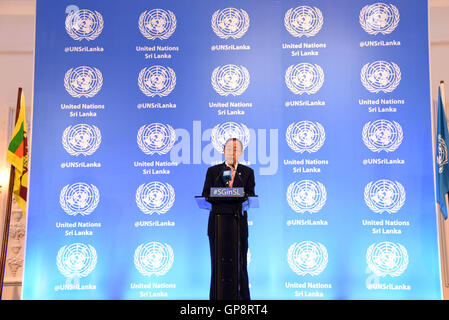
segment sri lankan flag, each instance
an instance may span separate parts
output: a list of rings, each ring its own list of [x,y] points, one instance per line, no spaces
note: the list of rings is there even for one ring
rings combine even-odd
[[[19,114],[7,152],[7,161],[15,168],[14,177],[13,193],[18,204],[25,214],[26,210],[26,206],[28,186],[28,158],[27,135],[27,129],[25,115],[25,101],[23,91],[21,97]]]

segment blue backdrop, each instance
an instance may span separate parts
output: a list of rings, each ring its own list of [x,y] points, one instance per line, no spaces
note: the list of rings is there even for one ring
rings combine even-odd
[[[284,1],[274,0],[166,1],[38,1],[37,5],[35,70],[29,204],[23,290],[23,299],[209,299],[210,265],[207,225],[208,211],[198,209],[193,197],[201,193],[207,167],[223,160],[220,147],[226,137],[237,136],[247,145],[241,162],[255,169],[260,208],[249,211],[249,275],[252,299],[441,299],[441,292],[432,160],[427,1],[394,0],[383,3],[356,0]]]

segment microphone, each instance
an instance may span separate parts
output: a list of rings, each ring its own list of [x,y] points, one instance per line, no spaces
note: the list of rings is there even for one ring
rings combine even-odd
[[[214,186],[215,184],[220,177],[222,177],[223,171],[225,170],[226,166],[224,165],[221,170],[220,172],[216,177],[214,181]]]
[[[231,170],[224,170],[222,176],[223,180],[227,187],[229,184],[229,183],[232,179]]]

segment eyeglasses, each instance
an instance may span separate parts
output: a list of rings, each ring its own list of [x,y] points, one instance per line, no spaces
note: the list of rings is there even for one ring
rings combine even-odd
[[[242,151],[241,148],[236,146],[234,149],[234,146],[232,146],[224,148],[225,151],[231,152],[236,151],[236,152],[240,152]]]

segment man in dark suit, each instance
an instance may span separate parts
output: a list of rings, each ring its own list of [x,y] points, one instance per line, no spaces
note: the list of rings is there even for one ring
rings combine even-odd
[[[243,155],[243,146],[240,140],[232,138],[226,141],[224,148],[225,162],[208,168],[202,194],[204,196],[208,196],[211,187],[243,187],[246,195],[251,196],[255,195],[255,183],[254,172],[251,168],[238,163],[238,159]],[[245,210],[240,218],[240,300],[249,300],[250,296],[248,283],[247,264],[248,238],[248,230],[247,213]],[[210,299],[216,301],[215,292],[215,285],[214,280],[215,272],[214,259],[215,237],[215,231],[214,218],[212,213],[210,213],[208,223],[208,234],[210,246],[212,272],[211,276]],[[223,179],[223,172],[231,170],[231,177],[227,180]]]

